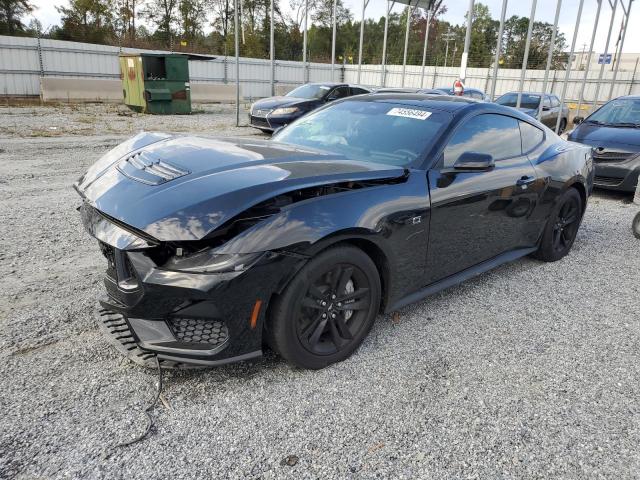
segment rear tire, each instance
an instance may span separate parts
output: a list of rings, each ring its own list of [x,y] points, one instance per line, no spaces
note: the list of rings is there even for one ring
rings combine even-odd
[[[557,261],[564,257],[570,250],[574,242],[582,217],[583,209],[581,196],[575,188],[569,188],[561,197],[550,216],[544,231],[539,249],[534,255],[538,259],[548,262]]]
[[[381,286],[379,274],[371,258],[360,249],[350,246],[337,246],[324,251],[312,259],[302,268],[272,305],[266,334],[266,338],[271,348],[296,367],[311,369],[319,369],[348,358],[358,347],[371,329],[380,307],[381,295]]]
[[[558,135],[562,135],[564,132],[566,128],[567,124],[567,120],[563,118],[560,123],[558,133]]]
[[[632,229],[635,237],[639,239],[640,239],[640,212],[638,212],[635,216],[632,222]]]

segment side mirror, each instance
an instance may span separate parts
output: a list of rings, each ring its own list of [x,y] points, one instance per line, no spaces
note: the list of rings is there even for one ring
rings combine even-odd
[[[573,119],[573,123],[574,125],[578,125],[582,123],[584,121],[584,117],[580,116],[575,116]]]
[[[333,101],[338,99],[338,96],[334,95],[331,95],[326,98],[327,103],[328,102]]]
[[[495,165],[495,163],[491,155],[471,151],[469,152],[464,152],[454,164],[454,169],[459,170],[475,170],[484,171],[492,169]]]

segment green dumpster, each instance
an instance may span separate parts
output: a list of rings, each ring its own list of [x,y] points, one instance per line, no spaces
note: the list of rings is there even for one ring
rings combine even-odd
[[[191,113],[191,106],[188,61],[188,57],[180,54],[134,54],[120,56],[121,77],[123,82],[124,103],[134,111],[156,114],[186,114]]]

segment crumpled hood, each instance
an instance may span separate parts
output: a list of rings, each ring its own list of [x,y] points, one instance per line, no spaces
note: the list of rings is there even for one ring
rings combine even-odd
[[[342,156],[322,151],[297,147],[268,140],[219,139],[195,136],[172,137],[164,134],[151,133],[138,135],[115,148],[93,165],[75,185],[79,193],[98,210],[111,217],[162,241],[199,240],[229,219],[248,208],[272,197],[292,190],[336,182],[396,178],[404,175],[404,168],[347,159]]]

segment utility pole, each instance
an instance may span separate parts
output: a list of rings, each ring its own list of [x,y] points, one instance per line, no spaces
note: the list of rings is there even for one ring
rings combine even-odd
[[[455,35],[452,31],[451,33],[451,28],[449,28],[448,32],[442,36],[442,38],[446,43],[445,58],[444,65],[446,68],[448,58],[449,42],[455,40]]]
[[[583,64],[584,56],[584,55],[586,52],[587,43],[583,43],[583,48],[580,56],[580,60],[577,66],[576,70],[581,70]]]

